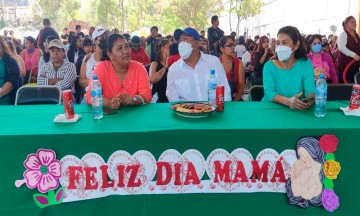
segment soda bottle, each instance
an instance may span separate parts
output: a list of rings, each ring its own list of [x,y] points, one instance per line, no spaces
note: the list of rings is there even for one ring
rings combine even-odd
[[[91,84],[91,90],[92,104],[92,108],[93,118],[95,119],[99,119],[103,118],[102,103],[102,92],[101,85],[98,79],[98,77],[97,75],[93,75],[93,80]]]
[[[212,106],[216,108],[216,95],[217,79],[215,75],[215,71],[213,68],[210,72],[210,76],[208,82],[208,103]]]
[[[326,113],[326,109],[327,91],[327,83],[325,79],[323,78],[325,77],[323,73],[319,75],[321,76],[320,77],[319,79],[316,83],[316,87],[315,106],[315,116],[318,117],[325,117]]]

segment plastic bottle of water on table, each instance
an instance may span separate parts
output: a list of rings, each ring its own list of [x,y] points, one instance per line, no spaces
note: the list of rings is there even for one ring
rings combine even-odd
[[[212,106],[216,108],[216,93],[217,79],[215,75],[215,70],[212,69],[210,72],[210,75],[208,83],[208,103]]]
[[[98,79],[98,77],[97,75],[93,75],[93,79],[91,85],[91,90],[92,104],[92,108],[93,118],[95,119],[99,119],[103,118],[102,103],[102,92],[101,85]]]
[[[318,117],[325,117],[326,113],[326,109],[327,91],[327,82],[326,82],[324,74],[320,74],[320,78],[319,79],[316,83],[316,87],[315,106],[315,116]]]

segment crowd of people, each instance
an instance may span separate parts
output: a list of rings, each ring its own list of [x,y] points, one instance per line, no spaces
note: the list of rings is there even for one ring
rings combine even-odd
[[[21,86],[30,82],[39,85],[55,85],[64,90],[71,89],[78,103],[91,103],[91,95],[88,90],[92,79],[92,75],[97,74],[103,89],[104,105],[115,109],[127,105],[136,105],[153,102],[162,103],[177,101],[208,101],[208,81],[211,69],[215,69],[218,82],[225,87],[225,101],[242,101],[246,85],[263,85],[265,93],[263,100],[279,103],[294,109],[308,109],[314,101],[304,103],[301,98],[314,96],[316,80],[322,72],[328,83],[343,83],[342,75],[351,61],[360,61],[360,38],[356,30],[356,20],[351,15],[344,20],[342,34],[328,36],[316,34],[302,35],[296,27],[288,26],[279,29],[277,37],[271,38],[257,35],[253,39],[242,36],[237,37],[235,31],[227,36],[219,27],[219,16],[213,16],[207,32],[192,28],[176,29],[172,35],[162,36],[157,26],[153,26],[148,37],[131,36],[127,34],[120,34],[118,29],[109,30],[91,27],[86,35],[78,24],[70,33],[66,27],[60,36],[52,27],[50,20],[44,19],[42,28],[37,38],[26,37],[24,45],[6,30],[0,40],[0,104],[14,104],[16,90]],[[353,83],[355,74],[359,68],[358,64],[353,64],[347,71],[346,80]]]

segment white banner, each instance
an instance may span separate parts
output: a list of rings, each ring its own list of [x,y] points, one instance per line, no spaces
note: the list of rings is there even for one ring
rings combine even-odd
[[[172,149],[164,151],[157,160],[150,152],[141,150],[132,155],[125,151],[116,151],[108,158],[107,162],[99,155],[95,153],[88,153],[80,159],[72,155],[67,155],[61,159],[61,172],[60,183],[65,189],[65,194],[63,202],[68,202],[98,198],[111,195],[156,194],[197,193],[242,193],[265,192],[276,192],[285,193],[285,182],[290,175],[292,165],[296,160],[296,154],[294,150],[286,150],[280,153],[272,149],[264,149],[254,158],[247,149],[239,148],[230,153],[223,149],[217,149],[211,152],[206,159],[199,150],[191,149],[181,154],[176,150]]]

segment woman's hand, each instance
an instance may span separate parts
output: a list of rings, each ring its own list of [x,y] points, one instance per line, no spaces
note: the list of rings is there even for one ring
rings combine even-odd
[[[111,99],[111,108],[114,109],[119,109],[122,104],[121,105],[120,99],[120,95],[118,95],[114,97]]]
[[[86,54],[83,60],[85,62],[87,62],[91,57],[92,53],[87,53],[89,54]]]
[[[269,47],[267,47],[264,52],[264,54],[266,57],[269,51]]]
[[[169,64],[168,63],[169,57],[166,58],[165,68],[168,69],[169,68]]]
[[[353,58],[354,60],[359,61],[360,60],[360,56],[356,54]]]
[[[315,102],[315,97],[314,99],[306,103],[307,107],[309,108],[313,106]],[[307,97],[309,97],[308,95]]]
[[[120,104],[123,105],[132,105],[133,103],[132,97],[126,93],[122,94],[119,95]]]
[[[304,102],[299,99],[297,99],[303,95],[302,91],[301,93],[298,94],[294,96],[289,99],[288,105],[291,109],[304,110],[308,109],[309,108],[308,104]]]

